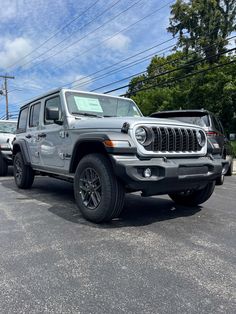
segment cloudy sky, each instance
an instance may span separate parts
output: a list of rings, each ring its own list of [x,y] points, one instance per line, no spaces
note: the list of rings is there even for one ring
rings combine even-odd
[[[168,47],[174,44],[173,40],[159,46],[157,45],[172,38],[166,31],[170,14],[170,1],[166,0],[82,0],[78,1],[70,0],[0,0],[0,74],[7,74],[16,76],[14,80],[9,80],[9,95],[10,111],[15,111],[26,100],[59,86],[72,87],[77,89],[90,91],[145,70],[150,60],[150,55],[158,54],[162,55],[168,53]],[[97,90],[99,92],[104,92],[125,84],[129,82],[129,79]],[[0,95],[0,117],[5,113],[5,98]],[[156,47],[134,57],[132,56],[152,47]],[[125,90],[114,92],[118,95]],[[0,90],[4,81],[0,81]],[[141,62],[143,58],[147,61]]]

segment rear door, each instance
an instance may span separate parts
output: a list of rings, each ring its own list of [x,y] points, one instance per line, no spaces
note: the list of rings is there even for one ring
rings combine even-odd
[[[39,123],[41,108],[41,102],[36,102],[38,103],[35,103],[30,106],[29,113],[28,126],[26,134],[26,139],[28,142],[28,146],[30,153],[31,158],[31,162],[33,165],[37,165],[40,161],[39,156],[39,139],[38,135],[40,131],[39,128]]]

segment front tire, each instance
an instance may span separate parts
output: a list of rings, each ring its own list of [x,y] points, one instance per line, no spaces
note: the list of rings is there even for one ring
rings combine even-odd
[[[0,176],[6,176],[8,172],[8,166],[7,162],[0,153]]]
[[[203,189],[191,191],[187,191],[178,193],[173,193],[169,194],[169,197],[177,204],[187,206],[196,206],[201,204],[205,202],[209,199],[213,192],[215,187],[215,182],[213,181],[214,182],[209,182]]]
[[[76,203],[83,216],[88,220],[97,223],[106,222],[111,220],[114,218],[119,216],[123,208],[124,202],[124,189],[121,183],[119,182],[114,174],[111,164],[107,157],[101,154],[89,154],[82,158],[77,167],[74,180],[74,191]]]
[[[18,187],[22,189],[27,189],[31,188],[32,185],[34,180],[34,173],[33,169],[29,166],[27,165],[25,165],[21,152],[18,152],[15,157],[13,167],[14,165],[14,174],[15,182]]]

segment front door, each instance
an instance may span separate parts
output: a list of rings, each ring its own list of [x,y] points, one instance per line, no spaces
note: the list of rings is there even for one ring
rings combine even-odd
[[[40,154],[41,165],[47,167],[59,168],[64,167],[65,163],[65,152],[67,139],[63,124],[61,125],[54,122],[46,119],[46,108],[57,108],[59,109],[61,121],[62,121],[62,111],[60,99],[59,95],[52,97],[45,100],[44,109],[44,121],[42,125],[41,131],[38,135],[39,140]]]

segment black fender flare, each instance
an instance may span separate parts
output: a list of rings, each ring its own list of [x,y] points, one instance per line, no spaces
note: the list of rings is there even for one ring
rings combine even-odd
[[[27,165],[29,165],[31,164],[30,160],[30,156],[28,150],[27,144],[25,140],[23,139],[18,139],[20,140],[15,140],[13,143],[13,161],[16,154],[16,153],[20,151],[22,155],[24,163]]]
[[[133,155],[137,153],[137,149],[134,143],[129,135],[124,133],[114,132],[98,133],[93,132],[89,133],[85,133],[78,136],[78,139],[75,144],[73,150],[71,158],[70,166],[70,170],[69,171],[71,172],[76,156],[79,146],[84,143],[89,143],[89,142],[93,143],[98,143],[102,144],[105,150],[108,154],[131,154]],[[106,147],[103,142],[107,140],[120,141],[127,141],[130,143],[130,147]]]

